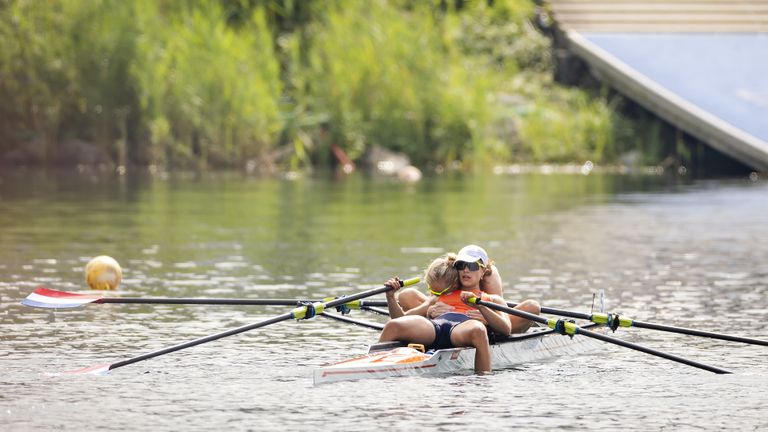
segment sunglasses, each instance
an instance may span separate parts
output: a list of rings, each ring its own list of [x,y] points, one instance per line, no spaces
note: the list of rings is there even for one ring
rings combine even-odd
[[[463,271],[466,267],[470,271],[478,271],[482,266],[484,269],[484,265],[479,262],[474,262],[456,261],[454,264],[454,268],[459,271]]]
[[[444,294],[453,287],[450,285],[441,291],[436,291],[428,284],[427,283],[427,288],[431,294],[435,295],[436,296],[440,296]]]

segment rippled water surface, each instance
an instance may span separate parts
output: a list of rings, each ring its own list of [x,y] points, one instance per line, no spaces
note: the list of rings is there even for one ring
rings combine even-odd
[[[464,375],[360,381],[312,387],[311,374],[317,366],[363,352],[378,335],[372,330],[326,320],[287,321],[117,369],[107,376],[59,374],[63,371],[119,360],[281,314],[287,308],[242,306],[100,305],[57,311],[27,308],[18,303],[38,285],[73,291],[85,290],[82,268],[93,255],[111,254],[125,269],[119,296],[316,298],[353,293],[375,287],[392,275],[417,276],[432,257],[471,242],[484,245],[501,270],[507,299],[537,298],[546,306],[589,311],[593,291],[605,289],[609,309],[642,320],[768,339],[768,183],[737,180],[672,183],[659,177],[541,176],[439,177],[412,186],[358,175],[340,181],[322,177],[289,181],[227,177],[118,180],[16,173],[0,175],[0,424],[1,430],[276,430],[301,427],[322,430],[491,430],[498,427],[552,430],[623,428],[634,430],[764,430],[768,429],[768,349],[639,329],[621,329],[617,337],[735,371],[733,375],[717,375],[608,344],[594,354],[530,364],[484,376]],[[353,318],[382,322],[385,318],[354,310]]]

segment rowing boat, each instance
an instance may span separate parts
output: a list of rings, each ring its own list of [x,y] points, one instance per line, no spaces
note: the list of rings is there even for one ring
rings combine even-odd
[[[332,382],[391,377],[446,374],[465,370],[470,371],[474,369],[475,348],[465,347],[423,352],[402,342],[387,342],[371,345],[367,354],[335,363],[326,365],[314,370],[313,377],[315,385]],[[589,338],[564,336],[544,327],[535,327],[527,332],[491,341],[492,369],[497,370],[554,357],[581,354],[596,349],[599,345],[599,341]],[[583,326],[587,328],[596,324]]]

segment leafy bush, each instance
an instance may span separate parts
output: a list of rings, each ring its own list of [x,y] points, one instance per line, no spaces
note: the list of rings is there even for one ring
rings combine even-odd
[[[280,154],[291,169],[327,159],[329,144],[338,144],[356,159],[374,145],[407,153],[417,165],[462,163],[466,166],[513,160],[547,161],[602,160],[615,155],[614,137],[631,135],[631,130],[603,97],[557,86],[551,82],[550,43],[527,22],[535,6],[527,0],[497,0],[492,2],[313,0],[203,0],[191,2],[140,0],[51,0],[43,7],[33,0],[0,1],[0,131],[0,156],[14,148],[27,149],[39,159],[55,162],[65,140],[78,139],[93,143],[119,164],[134,163],[173,167],[241,166],[244,160]]]
[[[382,1],[362,2],[350,1],[335,8],[327,14],[326,21],[316,28],[305,73],[313,78],[308,89],[315,110],[328,115],[332,140],[343,145],[353,157],[359,156],[369,145],[379,145],[407,153],[419,163],[449,161],[461,158],[471,158],[480,143],[489,120],[486,96],[495,78],[469,59],[462,57],[454,40],[457,22],[450,19],[434,19],[428,4],[415,3],[410,10],[399,10]]]
[[[181,9],[177,14],[162,14],[161,7],[151,0],[146,0],[137,9],[137,20],[142,33],[138,37],[136,61],[132,73],[139,85],[142,116],[146,122],[149,145],[147,158],[150,163],[171,163],[177,165],[188,165],[195,161],[225,165],[257,156],[272,146],[282,126],[278,104],[281,92],[279,68],[272,46],[272,39],[262,10],[255,10],[244,28],[238,31],[227,26],[223,10],[216,1],[199,2],[196,7]]]

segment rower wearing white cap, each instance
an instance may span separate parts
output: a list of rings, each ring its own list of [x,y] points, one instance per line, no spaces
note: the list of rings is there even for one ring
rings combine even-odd
[[[479,289],[488,294],[497,295],[503,298],[502,281],[497,268],[482,247],[471,244],[464,247],[458,252],[455,264],[456,269],[459,270],[460,282],[464,289]],[[405,311],[423,304],[428,297],[416,289],[402,290],[398,297],[398,301]],[[532,322],[513,315],[509,315],[512,333],[523,333],[531,326]],[[516,305],[516,309],[536,314],[540,314],[540,304],[534,300],[526,300]],[[450,307],[438,301],[428,311],[428,318],[434,318],[448,311]],[[482,319],[481,315],[473,318]]]

